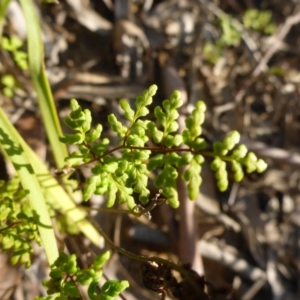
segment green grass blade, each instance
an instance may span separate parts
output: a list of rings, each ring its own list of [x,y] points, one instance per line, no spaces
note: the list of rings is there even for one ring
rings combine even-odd
[[[62,132],[53,97],[46,74],[43,62],[44,56],[44,48],[42,43],[40,26],[33,2],[32,0],[20,0],[20,1],[26,22],[28,37],[28,48],[29,68],[34,87],[37,94],[38,102],[41,111],[47,134],[49,140],[51,145],[57,168],[62,168],[64,165],[64,159],[67,155],[67,147],[59,141],[59,136],[61,136]]]
[[[49,264],[52,265],[58,256],[58,250],[54,233],[51,221],[46,204],[43,193],[42,191],[34,169],[30,162],[30,156],[27,150],[23,146],[18,133],[9,121],[1,109],[0,110],[0,143],[3,150],[14,166],[19,177],[24,190],[28,191],[28,198],[32,209],[36,217],[36,221]]]

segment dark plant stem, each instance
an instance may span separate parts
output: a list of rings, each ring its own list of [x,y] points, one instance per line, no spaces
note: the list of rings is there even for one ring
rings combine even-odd
[[[114,244],[114,243],[107,235],[93,218],[89,217],[88,216],[89,221],[93,224],[100,234],[104,239],[109,246],[115,251],[126,256],[127,257],[137,261],[143,262],[145,263],[150,262],[154,262],[165,265],[171,269],[176,271],[180,273],[182,277],[190,281],[191,285],[195,285],[196,290],[198,288],[197,283],[191,277],[191,273],[187,272],[189,271],[183,267],[168,260],[155,256],[150,257],[133,253],[125,249]]]

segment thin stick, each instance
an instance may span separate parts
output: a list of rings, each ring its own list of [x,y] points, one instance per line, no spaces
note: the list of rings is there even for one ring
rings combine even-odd
[[[260,62],[255,69],[252,74],[253,77],[257,77],[261,72],[265,72],[267,69],[267,64],[276,52],[280,49],[280,45],[287,35],[293,26],[299,23],[300,21],[300,13],[298,9],[296,9],[296,12],[292,15],[287,18],[282,26],[280,26],[276,34],[275,35],[275,43],[270,44],[269,48],[268,49],[263,57]]]

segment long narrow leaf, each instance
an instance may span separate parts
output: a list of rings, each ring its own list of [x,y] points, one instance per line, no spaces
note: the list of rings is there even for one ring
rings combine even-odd
[[[14,166],[19,176],[23,189],[28,192],[28,198],[32,209],[34,213],[41,238],[49,263],[51,266],[58,257],[58,250],[54,233],[51,221],[45,201],[43,192],[42,191],[34,169],[30,162],[30,156],[27,150],[23,146],[18,133],[5,115],[1,109],[0,111],[0,143],[4,152],[7,155]]]
[[[44,48],[41,39],[41,35],[40,26],[33,2],[30,0],[20,0],[26,22],[28,37],[28,48],[29,68],[34,87],[37,94],[38,103],[41,110],[43,120],[45,125],[48,138],[50,142],[57,167],[62,168],[64,164],[64,159],[67,155],[67,151],[66,146],[59,141],[59,136],[61,136],[62,132],[60,124],[52,94],[46,74],[43,62],[44,56]]]

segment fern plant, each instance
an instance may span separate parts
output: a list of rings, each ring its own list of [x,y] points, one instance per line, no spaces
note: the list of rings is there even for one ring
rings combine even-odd
[[[11,263],[14,264],[20,263],[28,267],[31,265],[31,255],[33,254],[32,243],[34,241],[41,245],[41,241],[38,232],[34,216],[26,197],[27,193],[21,186],[18,178],[15,178],[8,182],[0,181],[0,243],[2,246],[2,251],[11,251]]]
[[[202,125],[204,121],[206,107],[203,101],[197,102],[190,116],[186,118],[185,123],[186,127],[181,134],[179,130],[178,120],[179,114],[178,110],[182,105],[179,92],[175,91],[169,99],[163,101],[161,106],[154,107],[155,122],[148,119],[149,109],[157,89],[154,84],[140,96],[136,97],[135,108],[132,108],[126,100],[120,100],[120,106],[128,123],[122,124],[113,113],[108,116],[108,121],[112,130],[118,136],[118,143],[114,146],[108,138],[102,136],[102,125],[98,124],[95,128],[91,129],[91,112],[87,109],[83,110],[75,99],[71,99],[71,113],[65,120],[66,125],[75,132],[74,133],[62,136],[59,141],[67,144],[78,145],[78,150],[72,152],[66,159],[66,169],[75,168],[91,165],[91,176],[87,178],[82,200],[87,201],[94,194],[107,194],[107,207],[113,207],[117,198],[120,203],[126,203],[130,211],[138,205],[136,198],[144,205],[149,201],[149,174],[155,174],[154,184],[157,189],[161,191],[170,206],[176,208],[180,205],[176,184],[179,169],[185,167],[182,178],[186,183],[189,199],[196,200],[202,180],[201,173],[201,167],[207,157],[213,157],[211,168],[215,173],[218,188],[224,192],[228,186],[228,168],[230,167],[234,174],[234,180],[239,181],[243,180],[244,173],[263,172],[267,166],[263,159],[258,159],[254,153],[248,151],[245,145],[238,145],[240,138],[238,131],[233,131],[221,141],[215,142],[211,151],[207,150],[206,140],[202,136]]]
[[[108,280],[102,285],[101,289],[98,288],[99,282],[103,273],[102,268],[105,263],[110,257],[110,252],[108,251],[96,257],[90,267],[81,270],[77,264],[77,258],[75,254],[69,256],[62,251],[52,267],[49,280],[44,281],[44,285],[46,288],[49,296],[44,297],[40,297],[36,300],[67,300],[71,298],[74,299],[85,299],[79,288],[79,285],[84,286],[88,286],[87,292],[90,300],[113,300],[125,289],[130,285],[125,279],[124,281]]]
[[[127,204],[128,210],[113,210],[117,212],[126,212],[138,216],[148,213],[154,206],[165,202],[174,208],[178,208],[180,204],[178,197],[177,180],[179,173],[186,184],[189,198],[194,201],[199,193],[202,180],[201,169],[206,158],[212,159],[211,168],[215,173],[216,182],[220,191],[225,191],[229,186],[228,174],[229,168],[233,172],[235,181],[240,182],[243,178],[245,173],[262,172],[266,169],[267,165],[262,159],[258,159],[254,153],[248,151],[245,145],[239,144],[240,136],[238,132],[234,131],[229,134],[221,141],[216,142],[209,148],[202,134],[202,126],[204,122],[206,106],[202,100],[197,102],[190,116],[186,117],[184,130],[179,133],[179,109],[182,105],[179,92],[175,91],[169,99],[163,101],[161,106],[155,106],[154,111],[155,120],[149,120],[149,109],[157,89],[157,85],[153,85],[141,95],[136,98],[134,109],[126,100],[121,100],[119,104],[123,111],[126,122],[120,122],[114,114],[108,115],[108,122],[117,139],[117,143],[113,144],[109,139],[102,134],[103,128],[101,124],[91,127],[92,122],[91,113],[88,109],[83,109],[75,99],[71,100],[69,116],[65,118],[65,124],[74,132],[60,137],[61,142],[71,145],[78,145],[77,150],[73,151],[65,160],[67,165],[60,171],[65,172],[90,166],[91,176],[86,179],[86,183],[83,193],[83,201],[89,200],[93,194],[106,194],[107,198],[106,207],[112,211],[116,201]],[[136,255],[114,245],[105,234],[102,229],[98,229],[105,239],[115,250],[134,259],[142,261],[143,279],[147,287],[159,293],[165,288],[170,290],[174,296],[188,282],[194,281],[192,272],[169,261],[156,257],[150,258]],[[146,209],[139,210],[140,203],[145,204],[150,200],[150,187],[152,183],[159,191],[158,196],[153,199]],[[172,269],[181,273],[182,281],[178,282],[173,278]],[[196,293],[205,295],[203,283],[199,289],[199,285],[189,287],[198,291]],[[165,201],[159,201],[161,193]],[[149,271],[152,279],[148,282]],[[154,179],[149,183],[149,177]],[[201,283],[203,278],[197,278]],[[167,274],[166,278],[161,279]]]

